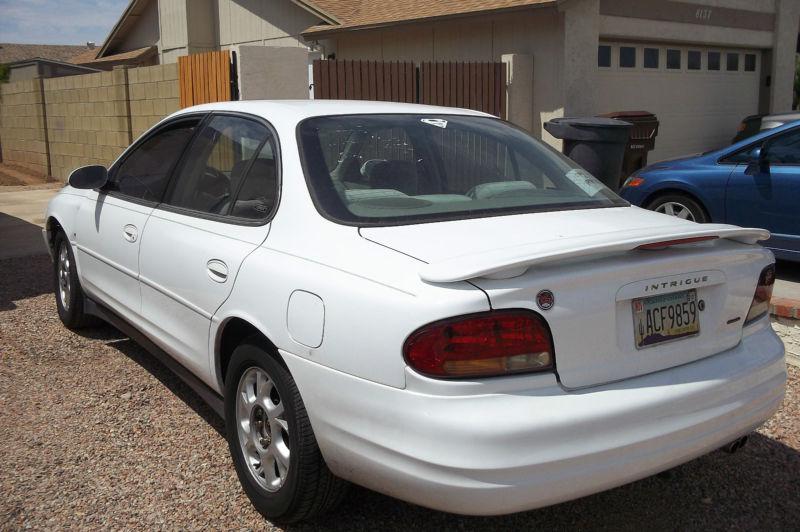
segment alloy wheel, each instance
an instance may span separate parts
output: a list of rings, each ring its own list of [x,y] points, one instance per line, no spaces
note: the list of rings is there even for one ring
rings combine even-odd
[[[238,386],[236,400],[236,419],[239,444],[250,474],[259,486],[270,492],[277,492],[285,484],[290,464],[289,431],[284,404],[275,384],[266,371],[257,367],[251,367],[242,374]]]
[[[678,202],[669,201],[663,203],[656,208],[655,211],[661,213],[692,221],[696,221],[694,216],[688,207]]]
[[[64,310],[68,311],[70,306],[71,288],[71,282],[70,278],[71,268],[71,264],[67,242],[62,242],[59,250],[57,271],[58,281],[59,299]]]

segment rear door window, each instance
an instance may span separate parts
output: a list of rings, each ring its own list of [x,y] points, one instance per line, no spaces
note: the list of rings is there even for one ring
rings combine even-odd
[[[220,215],[228,214],[242,182],[261,153],[270,136],[268,129],[262,123],[236,116],[219,115],[212,118],[197,136],[188,149],[165,201],[169,205],[205,214]],[[263,167],[259,163],[259,171]]]

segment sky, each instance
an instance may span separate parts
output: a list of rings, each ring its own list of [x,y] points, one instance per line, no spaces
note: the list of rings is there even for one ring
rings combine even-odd
[[[128,0],[0,0],[0,42],[35,44],[84,44],[88,41],[93,41],[100,46],[128,4]]]

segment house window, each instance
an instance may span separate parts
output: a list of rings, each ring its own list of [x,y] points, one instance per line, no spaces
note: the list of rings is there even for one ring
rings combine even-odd
[[[707,58],[708,60],[707,68],[710,70],[716,71],[720,70],[720,64],[721,56],[720,52],[708,52]]]
[[[745,54],[744,67],[746,72],[754,72],[756,68],[756,54]]]
[[[739,53],[727,53],[727,63],[726,67],[727,71],[738,71],[739,67]]]
[[[635,47],[630,47],[622,46],[619,50],[619,66],[623,68],[634,68],[636,65],[636,51]]]
[[[681,51],[674,49],[667,49],[667,69],[681,69]]]
[[[694,50],[689,50],[687,56],[687,68],[690,70],[701,70],[701,52]]]
[[[656,69],[659,68],[659,54],[660,50],[656,48],[644,48],[643,66],[646,68]]]
[[[599,45],[598,48],[598,67],[611,67],[611,46],[607,45]]]

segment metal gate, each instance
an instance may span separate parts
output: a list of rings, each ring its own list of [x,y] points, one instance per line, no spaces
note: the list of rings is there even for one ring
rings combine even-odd
[[[504,63],[481,62],[424,62],[419,65],[404,61],[334,60],[315,60],[313,64],[314,98],[319,99],[343,99],[421,103],[473,109],[489,113],[502,118],[506,118],[506,102],[505,93],[506,67]]]

